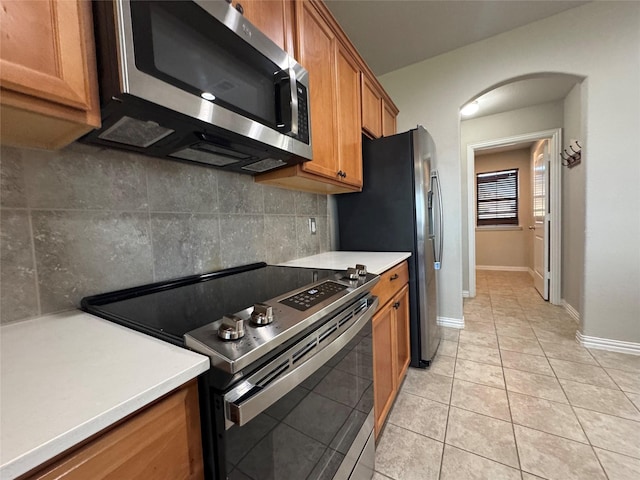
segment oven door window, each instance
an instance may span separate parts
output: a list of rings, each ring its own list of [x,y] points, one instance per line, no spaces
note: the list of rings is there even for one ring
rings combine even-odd
[[[359,334],[318,370],[293,390],[244,426],[235,425],[225,433],[227,471],[229,480],[238,480],[270,478],[275,480],[306,479],[320,480],[332,479],[373,407],[373,383],[371,325],[370,320]]]
[[[183,1],[162,1],[140,2],[131,2],[135,59],[136,66],[139,70],[237,113],[275,129],[277,123],[276,92],[280,68],[240,38],[219,21],[193,2]]]

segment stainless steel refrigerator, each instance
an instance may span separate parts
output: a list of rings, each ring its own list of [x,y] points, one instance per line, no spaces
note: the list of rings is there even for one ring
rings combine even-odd
[[[410,334],[411,338],[411,366],[423,368],[429,366],[437,350],[441,337],[441,329],[437,324],[437,279],[442,260],[443,242],[442,199],[437,171],[432,170],[435,158],[435,145],[430,135],[421,125],[410,131],[373,140],[363,137],[363,189],[361,193],[336,195],[339,236],[339,249],[345,251],[410,251],[409,266]]]

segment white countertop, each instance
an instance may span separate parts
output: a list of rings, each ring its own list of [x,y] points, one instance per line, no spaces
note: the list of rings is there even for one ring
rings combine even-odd
[[[30,470],[180,386],[209,368],[209,358],[79,311],[73,311],[2,326],[0,330],[1,377],[0,386],[0,480],[12,479]]]
[[[287,266],[313,268],[340,269],[345,269],[349,267],[353,267],[357,264],[362,264],[366,266],[368,271],[375,274],[380,274],[411,256],[410,252],[363,252],[341,251],[333,251],[289,261],[279,265]]]

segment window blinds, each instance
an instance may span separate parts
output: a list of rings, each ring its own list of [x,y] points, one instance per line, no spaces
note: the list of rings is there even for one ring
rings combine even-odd
[[[518,225],[518,169],[508,170],[476,174],[477,184],[477,226],[496,225]]]

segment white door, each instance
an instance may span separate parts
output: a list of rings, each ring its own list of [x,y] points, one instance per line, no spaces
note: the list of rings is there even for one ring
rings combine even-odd
[[[548,196],[549,188],[549,140],[542,140],[538,144],[533,156],[532,168],[533,190],[533,221],[534,225],[529,228],[533,230],[534,237],[533,247],[534,285],[545,300],[549,300],[549,219],[550,221]]]

